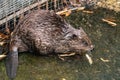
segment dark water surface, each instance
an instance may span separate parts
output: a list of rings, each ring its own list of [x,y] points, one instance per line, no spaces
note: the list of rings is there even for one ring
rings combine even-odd
[[[89,64],[85,57],[77,57],[77,56],[70,58],[66,61],[63,61],[58,58],[59,57],[53,56],[36,56],[32,54],[28,53],[24,54],[19,54],[19,67],[16,79],[14,80],[120,80],[120,13],[118,13],[104,9],[96,9],[98,10],[94,10],[93,14],[90,14],[82,12],[77,12],[70,15],[67,19],[71,24],[77,28],[80,26],[82,27],[89,36],[95,46],[95,48],[93,52],[92,53],[93,61],[94,61],[92,65],[89,65]],[[0,62],[0,80],[8,80],[7,76],[6,75],[4,63],[4,60]],[[117,24],[118,25],[114,27],[102,21],[103,18],[108,18],[115,21]]]

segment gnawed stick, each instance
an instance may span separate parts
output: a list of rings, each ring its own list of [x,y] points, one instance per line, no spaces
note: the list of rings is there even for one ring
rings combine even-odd
[[[64,57],[74,56],[76,54],[74,53],[66,53],[62,54],[59,54],[58,57],[62,60],[64,61],[65,60]]]
[[[3,58],[7,57],[7,51],[6,51],[0,55],[0,60],[5,59]]]
[[[0,46],[2,46],[7,42],[3,41],[1,43],[0,41]]]
[[[93,12],[94,11],[85,10],[81,11],[85,13],[92,14]]]
[[[1,60],[7,56],[3,54],[4,55],[0,55],[0,60]]]
[[[67,54],[68,53],[64,54],[61,54],[58,56],[63,57],[71,56],[75,55],[75,53],[71,53]]]
[[[85,55],[88,60],[89,64],[91,65],[93,62],[92,58],[87,54]]]
[[[109,62],[111,61],[106,59],[100,58],[101,61],[105,62]]]
[[[76,10],[84,10],[86,8],[84,7],[77,7],[70,9],[66,9],[62,11],[57,12],[56,14],[60,15],[65,13],[68,12]]]
[[[106,19],[102,19],[102,21],[106,22],[112,26],[116,26],[117,24],[114,22],[110,21]]]

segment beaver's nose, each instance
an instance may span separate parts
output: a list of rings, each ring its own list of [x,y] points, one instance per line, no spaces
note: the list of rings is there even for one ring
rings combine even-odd
[[[91,52],[94,51],[94,45],[91,45],[90,47],[91,49],[90,50]]]

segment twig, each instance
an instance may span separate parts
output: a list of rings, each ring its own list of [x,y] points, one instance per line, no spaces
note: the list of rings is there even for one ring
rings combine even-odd
[[[109,62],[109,60],[101,58],[99,59],[104,62]]]
[[[102,19],[102,21],[106,22],[112,26],[116,26],[117,24],[113,22],[106,19]]]
[[[3,54],[4,55],[0,55],[0,60],[1,60],[7,56]]]
[[[92,58],[87,54],[85,55],[88,60],[88,61],[90,64],[90,66],[93,62]]]
[[[67,54],[68,53],[64,54],[61,54],[58,56],[63,57],[71,56],[75,55],[75,53],[71,53]]]
[[[77,10],[84,10],[85,7],[77,7],[75,8],[69,9],[57,12],[56,14],[60,15],[67,12]]]
[[[94,11],[83,10],[84,13],[92,14],[93,12]]]

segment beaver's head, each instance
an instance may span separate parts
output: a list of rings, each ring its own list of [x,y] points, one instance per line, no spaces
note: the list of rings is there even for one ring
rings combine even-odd
[[[81,54],[86,52],[89,51],[93,50],[93,46],[91,41],[88,37],[87,35],[82,28],[78,29],[73,28],[71,25],[68,25],[68,27],[66,29],[65,31],[64,29],[65,33],[62,39],[59,40],[58,45],[55,49],[55,52],[60,53],[68,53],[75,52],[77,54]]]

